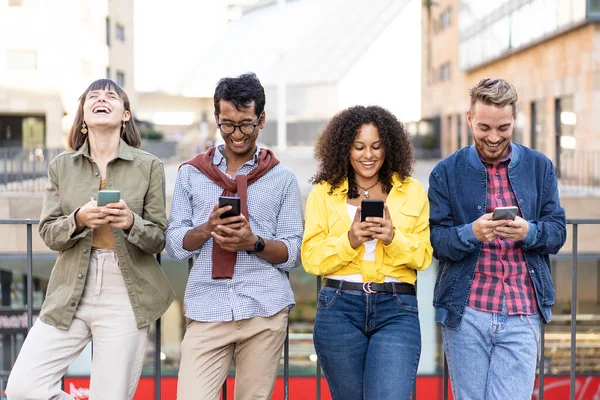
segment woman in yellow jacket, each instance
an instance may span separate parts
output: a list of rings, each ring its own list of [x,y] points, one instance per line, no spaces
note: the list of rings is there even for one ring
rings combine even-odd
[[[366,400],[409,399],[415,380],[420,354],[421,340],[415,291],[416,271],[425,269],[431,264],[432,252],[429,236],[429,206],[425,190],[418,181],[410,176],[415,160],[410,138],[403,126],[389,111],[377,106],[355,106],[341,112],[332,118],[319,138],[315,148],[315,157],[320,166],[312,181],[315,186],[307,200],[305,230],[302,248],[303,265],[307,272],[323,276],[323,286],[319,294],[314,331],[314,343],[334,400]],[[361,204],[363,200],[383,200],[385,204],[383,216],[367,218],[361,223]]]

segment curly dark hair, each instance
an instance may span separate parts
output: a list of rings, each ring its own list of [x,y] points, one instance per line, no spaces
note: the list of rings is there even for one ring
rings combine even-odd
[[[378,106],[353,106],[338,113],[330,120],[318,138],[314,151],[314,157],[318,163],[318,169],[316,173],[309,181],[313,184],[328,182],[331,186],[330,194],[348,178],[348,198],[355,198],[359,196],[353,169],[350,164],[350,155],[351,147],[362,125],[372,124],[378,129],[384,151],[385,157],[383,164],[378,173],[379,179],[386,194],[392,189],[392,175],[397,172],[402,180],[411,175],[415,162],[414,149],[409,135],[401,122],[390,111]]]

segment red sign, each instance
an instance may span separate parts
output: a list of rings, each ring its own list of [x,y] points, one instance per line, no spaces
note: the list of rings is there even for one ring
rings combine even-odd
[[[417,381],[417,399],[424,399],[428,400],[443,399],[443,379],[439,376],[418,376]],[[291,377],[289,384],[289,394],[295,400],[314,400],[316,396],[316,377]],[[544,384],[544,400],[563,400],[569,398],[570,390],[570,378],[566,377],[545,377]],[[600,400],[600,376],[577,376],[576,381],[576,399],[581,400]],[[89,378],[65,378],[65,390],[76,400],[89,400]],[[154,379],[150,377],[143,377],[140,381],[134,400],[154,400]],[[162,377],[161,382],[161,400],[176,400],[177,377]],[[283,377],[277,380],[272,400],[283,400],[284,386]],[[321,394],[321,400],[331,400],[326,380],[322,377]],[[234,378],[228,378],[227,383],[228,398],[233,400]],[[539,400],[539,390],[536,381],[536,386],[531,400]],[[449,400],[453,399],[450,387],[449,389]]]

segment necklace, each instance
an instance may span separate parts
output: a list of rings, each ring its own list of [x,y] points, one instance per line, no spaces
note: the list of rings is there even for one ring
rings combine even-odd
[[[371,186],[367,188],[364,188],[357,184],[357,187],[363,191],[363,194],[366,199],[369,199],[369,190],[376,186],[379,182],[379,180],[378,179],[376,183]]]

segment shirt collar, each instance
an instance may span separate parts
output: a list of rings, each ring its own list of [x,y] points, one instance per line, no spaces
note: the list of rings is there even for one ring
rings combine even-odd
[[[121,137],[116,157],[114,158],[119,158],[130,161],[133,160],[133,154],[132,149]],[[80,156],[84,156],[90,159],[89,143],[87,137],[81,147],[70,157],[74,158]]]
[[[221,144],[216,147],[216,150],[213,156],[213,164],[218,166],[219,165],[223,162],[227,163],[226,162],[226,160],[223,154],[224,148],[225,148],[223,144]],[[256,150],[254,154],[252,159],[243,164],[253,166],[257,164],[260,149],[259,146],[256,146]]]

